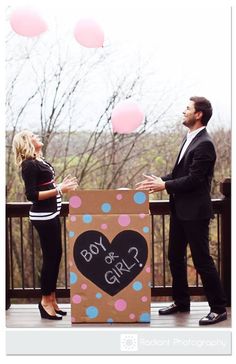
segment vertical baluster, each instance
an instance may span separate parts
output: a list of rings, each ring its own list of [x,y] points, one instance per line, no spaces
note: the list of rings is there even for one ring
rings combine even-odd
[[[33,226],[31,222],[29,222],[30,226],[31,234],[31,239],[32,255],[32,270],[33,282],[33,286],[34,292],[36,287],[35,280],[35,249],[34,234],[34,230]]]
[[[162,215],[162,229],[163,251],[163,287],[166,287],[166,248],[165,243],[166,245],[165,234],[165,215]]]
[[[220,248],[221,250],[220,237],[220,217],[218,213],[217,216],[217,268],[220,276],[221,274],[221,252]]]
[[[222,241],[221,252],[221,277],[224,289],[226,294],[227,300],[227,305],[231,306],[231,246],[231,178],[226,178],[220,185],[220,192],[224,195],[223,204],[223,208],[221,222],[221,237]]]
[[[10,298],[10,276],[9,257],[9,223],[8,225],[9,218],[6,217],[6,247],[5,245],[6,253],[6,265],[5,276],[6,282],[5,295],[6,293],[5,302],[5,306],[6,310],[10,307],[11,303]]]
[[[22,286],[23,290],[25,288],[24,283],[24,257],[23,240],[23,230],[22,217],[20,217],[20,242],[21,258],[21,274]]]
[[[13,291],[14,287],[14,283],[13,266],[13,247],[12,230],[12,218],[9,219],[10,221],[9,225],[10,229],[10,267],[11,283],[11,288]]]
[[[154,217],[155,216],[151,215],[151,219],[152,231],[152,237],[151,241],[152,247],[152,287],[155,288],[155,265],[154,248]]]

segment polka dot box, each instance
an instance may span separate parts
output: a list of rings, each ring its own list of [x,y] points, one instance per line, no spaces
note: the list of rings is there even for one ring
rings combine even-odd
[[[73,323],[150,323],[150,306],[151,292],[150,283],[151,279],[150,272],[150,222],[148,194],[144,191],[126,190],[87,190],[85,191],[77,191],[70,194],[69,203],[69,215],[68,228],[70,251],[69,263],[70,267],[71,309],[71,319]]]

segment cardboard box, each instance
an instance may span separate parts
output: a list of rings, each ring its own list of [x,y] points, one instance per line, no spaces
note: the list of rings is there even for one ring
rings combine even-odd
[[[150,322],[150,302],[151,298],[150,277],[150,223],[148,194],[144,191],[128,190],[86,190],[71,193],[69,201],[69,218],[68,227],[69,231],[70,261],[71,309],[72,323],[106,323],[111,322],[121,323]]]

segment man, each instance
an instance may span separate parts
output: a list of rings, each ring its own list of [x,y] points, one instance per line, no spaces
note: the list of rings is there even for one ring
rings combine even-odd
[[[210,313],[201,319],[198,324],[203,325],[213,324],[227,319],[226,304],[226,300],[215,265],[209,251],[209,222],[213,215],[210,194],[211,184],[216,156],[214,145],[206,129],[207,124],[212,114],[212,108],[210,103],[205,97],[191,97],[187,107],[183,113],[184,117],[183,123],[189,130],[181,148],[172,172],[162,178],[154,176],[146,176],[145,180],[137,184],[137,189],[145,189],[150,191],[150,193],[161,191],[166,189],[170,197],[171,218],[170,219],[170,233],[168,257],[173,281],[172,283],[174,304],[159,310],[159,315],[165,315],[190,311],[190,298],[188,290],[186,252],[187,244],[189,244],[194,265],[201,278],[204,289],[210,308]]]

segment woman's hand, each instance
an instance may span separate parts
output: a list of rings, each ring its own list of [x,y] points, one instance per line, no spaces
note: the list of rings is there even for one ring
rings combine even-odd
[[[78,187],[77,179],[69,175],[67,176],[66,176],[62,183],[58,184],[55,189],[43,191],[39,191],[38,200],[44,200],[54,197],[56,192],[56,195],[69,192],[69,191],[74,190]]]
[[[151,193],[161,191],[165,189],[165,182],[159,177],[152,175],[147,175],[143,174],[146,179],[136,184],[135,186],[137,190],[148,190],[150,194]]]
[[[59,186],[60,189],[62,193],[66,193],[74,190],[79,187],[78,186],[77,178],[75,177],[71,177],[71,175],[69,175],[65,177],[63,181]]]

